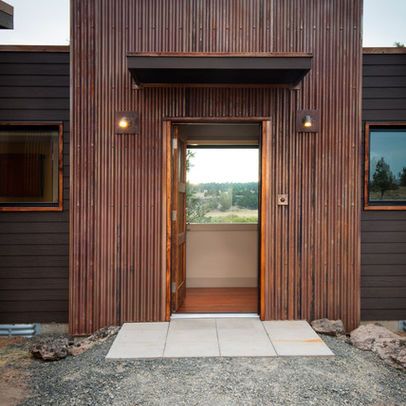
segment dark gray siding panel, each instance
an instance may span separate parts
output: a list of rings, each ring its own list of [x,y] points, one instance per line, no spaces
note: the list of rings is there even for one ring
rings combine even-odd
[[[362,211],[362,227],[361,316],[362,320],[393,320],[406,319],[406,211]],[[406,54],[394,55],[369,55],[364,55],[363,72],[363,121],[406,121]]]
[[[0,121],[64,121],[64,211],[60,213],[8,213],[0,212],[0,323],[35,322],[68,322],[68,273],[69,175],[69,53],[56,52],[0,52]]]

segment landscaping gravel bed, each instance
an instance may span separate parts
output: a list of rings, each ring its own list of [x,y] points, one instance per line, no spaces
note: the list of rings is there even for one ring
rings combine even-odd
[[[47,363],[34,360],[27,366],[31,377],[27,386],[31,393],[22,405],[231,405],[352,405],[406,405],[406,374],[387,365],[373,353],[360,351],[336,338],[322,337],[337,356],[333,358],[280,357],[276,358],[216,358],[145,360],[139,361],[106,361],[105,356],[113,340],[109,340],[76,357],[70,357],[60,361]]]

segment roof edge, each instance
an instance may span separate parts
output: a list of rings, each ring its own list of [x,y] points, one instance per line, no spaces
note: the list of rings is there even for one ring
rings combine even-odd
[[[364,47],[363,50],[363,54],[406,54],[406,47]]]
[[[14,12],[14,7],[7,3],[1,0],[0,1],[0,11],[1,11],[11,16],[13,16]]]
[[[63,52],[61,53],[70,52],[70,45],[57,45],[0,45],[0,52]],[[192,53],[193,56],[238,56],[286,56],[284,57],[312,56],[312,53],[253,53],[249,54],[239,53]],[[364,47],[362,50],[364,54],[406,54],[406,48],[398,47]],[[166,53],[134,52],[129,52],[127,56],[143,55],[166,56],[176,55],[177,56],[183,56],[187,53]]]
[[[54,45],[0,45],[0,52],[50,52],[69,53],[70,49],[70,46]]]
[[[303,52],[151,52],[128,52],[126,57],[177,57],[181,58],[206,57],[231,57],[248,58],[252,57],[263,58],[267,58],[271,57],[278,58],[298,58],[302,57],[306,58],[313,57],[313,53]]]

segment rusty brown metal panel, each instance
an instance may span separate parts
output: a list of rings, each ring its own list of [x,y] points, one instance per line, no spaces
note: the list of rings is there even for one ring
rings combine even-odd
[[[71,192],[70,328],[73,334],[84,334],[104,325],[133,321],[156,321],[164,319],[162,264],[162,181],[162,121],[164,117],[270,117],[272,137],[269,142],[269,205],[267,213],[267,262],[264,311],[266,319],[284,319],[330,317],[344,319],[348,329],[356,326],[359,320],[360,106],[361,45],[361,0],[237,0],[152,0],[148,1],[72,0],[72,99]],[[127,52],[311,52],[314,57],[313,69],[298,89],[178,88],[134,89],[126,64]],[[319,109],[321,116],[321,130],[314,134],[295,133],[295,111],[301,109]],[[140,115],[140,135],[114,135],[114,120],[115,111],[137,111]],[[289,207],[276,206],[277,193],[289,193]]]

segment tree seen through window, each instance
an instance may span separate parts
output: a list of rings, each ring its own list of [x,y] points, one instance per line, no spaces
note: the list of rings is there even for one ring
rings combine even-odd
[[[203,149],[188,149],[187,154],[187,223],[258,223],[258,148],[232,148],[228,149],[210,148]]]

